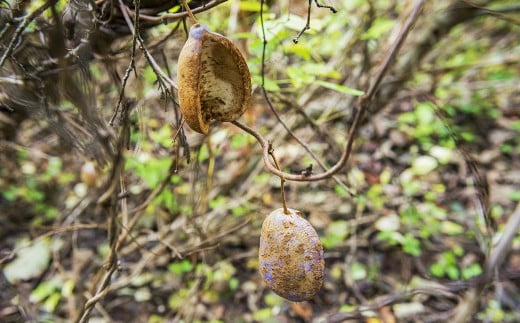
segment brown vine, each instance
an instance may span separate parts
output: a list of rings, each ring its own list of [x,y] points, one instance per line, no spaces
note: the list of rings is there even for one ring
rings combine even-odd
[[[272,164],[269,158],[272,146],[268,140],[255,130],[238,121],[231,122],[241,129],[253,136],[259,143],[263,149],[263,160],[267,170],[285,180],[296,181],[318,181],[331,177],[340,171],[346,164],[352,151],[353,143],[356,137],[366,111],[370,109],[374,98],[384,77],[386,75],[414,24],[418,18],[426,0],[421,0],[416,3],[411,13],[395,41],[385,57],[385,59],[374,79],[373,83],[369,87],[365,95],[361,96],[356,103],[356,112],[353,123],[347,135],[347,140],[340,158],[334,165],[324,172],[316,174],[305,172],[298,174],[292,174],[282,171]]]

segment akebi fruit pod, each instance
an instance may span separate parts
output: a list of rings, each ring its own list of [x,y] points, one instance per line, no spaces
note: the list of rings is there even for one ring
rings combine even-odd
[[[308,221],[302,217],[299,211],[292,209],[288,209],[288,214],[284,213],[284,209],[280,208],[272,212],[263,222],[260,239],[259,252],[259,271],[266,285],[277,294],[291,301],[298,302],[311,299],[322,286],[324,274],[324,256],[322,244],[316,231]]]
[[[236,120],[251,106],[251,78],[247,63],[237,47],[227,38],[219,34],[209,31],[205,25],[197,24],[191,27],[188,38],[179,55],[177,73],[180,110],[190,128],[204,134],[208,133],[210,122],[214,120],[223,122]]]

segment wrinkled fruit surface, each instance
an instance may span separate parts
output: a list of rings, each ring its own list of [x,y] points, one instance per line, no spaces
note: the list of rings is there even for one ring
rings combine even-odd
[[[324,269],[323,247],[317,233],[310,223],[302,217],[300,212],[289,208],[289,214],[285,214],[282,208],[274,211],[264,220],[260,237],[259,258],[259,269],[265,283],[270,288],[277,294],[291,301],[297,302],[310,299],[321,287],[323,283]]]
[[[194,130],[206,134],[209,129],[210,120],[227,121],[233,121],[239,118],[251,104],[251,79],[249,70],[246,62],[238,49],[230,40],[223,36],[209,31],[205,25],[193,25],[190,30],[189,36],[179,55],[177,72],[179,95],[179,106],[187,124]]]

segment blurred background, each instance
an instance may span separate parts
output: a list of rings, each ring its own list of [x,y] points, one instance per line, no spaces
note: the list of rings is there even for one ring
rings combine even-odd
[[[334,178],[316,182],[286,182],[287,206],[299,210],[317,230],[325,249],[326,274],[323,288],[308,302],[290,303],[267,289],[258,273],[258,245],[261,223],[270,212],[281,207],[280,179],[264,170],[261,147],[252,136],[229,123],[213,123],[207,136],[182,127],[175,86],[176,61],[190,24],[176,1],[142,0],[138,11],[133,1],[10,1],[0,2],[0,322],[38,321],[143,322],[429,322],[448,321],[516,322],[520,320],[520,235],[517,230],[520,209],[520,6],[517,1],[428,1],[365,116],[348,163]],[[287,173],[323,172],[320,162],[328,168],[339,159],[355,113],[355,102],[368,88],[416,2],[324,0],[320,5],[334,6],[338,13],[305,1],[229,1],[190,1],[198,21],[233,41],[247,60],[253,83],[253,106],[240,119],[272,142],[277,161]],[[306,24],[310,4],[310,28],[294,41]],[[135,23],[136,10],[142,18]]]

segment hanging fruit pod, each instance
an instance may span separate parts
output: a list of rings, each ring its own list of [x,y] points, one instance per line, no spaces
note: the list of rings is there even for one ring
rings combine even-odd
[[[291,301],[299,302],[310,299],[322,287],[324,274],[324,261],[322,244],[317,233],[310,223],[302,217],[299,211],[290,209],[288,214],[284,213],[284,209],[280,208],[272,212],[263,222],[260,239],[259,254],[259,271],[266,285],[277,294]]]
[[[179,101],[181,112],[190,128],[204,134],[208,133],[210,120],[227,121],[233,121],[239,118],[251,104],[251,77],[246,61],[238,49],[230,40],[223,36],[209,31],[205,25],[197,24],[191,27],[188,38],[179,55],[177,75],[178,79]]]

